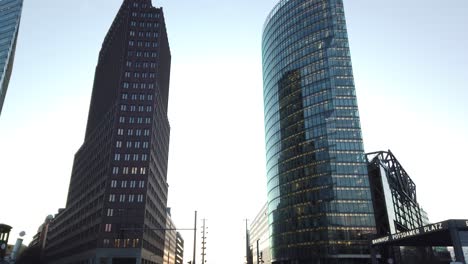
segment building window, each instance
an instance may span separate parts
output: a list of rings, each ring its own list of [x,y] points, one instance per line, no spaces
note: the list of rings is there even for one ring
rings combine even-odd
[[[116,180],[112,180],[111,183],[111,188],[116,188],[117,186],[117,181]]]
[[[121,148],[122,146],[122,141],[117,141],[116,144],[116,148]]]
[[[121,188],[126,188],[127,186],[127,181],[121,181]]]
[[[136,141],[135,144],[135,148],[138,148],[136,149],[140,148],[140,143],[142,142]]]
[[[119,167],[113,167],[112,174],[115,175],[119,173]]]
[[[130,154],[125,154],[124,158],[126,160],[124,161],[129,161],[130,159]]]
[[[113,212],[114,210],[110,208],[107,210],[107,216],[112,217],[113,216]]]
[[[125,117],[121,116],[119,119],[119,123],[125,123]]]
[[[109,202],[114,202],[115,200],[115,195],[114,194],[110,194],[109,197]]]
[[[140,170],[140,174],[145,175],[146,173],[146,168],[145,167],[141,167]]]
[[[142,161],[147,161],[147,156],[148,158],[147,154],[142,154]]]
[[[123,88],[126,89],[130,88],[129,87],[129,83],[128,82],[124,82],[123,84]]]
[[[120,161],[120,154],[116,153],[118,154],[115,154],[114,159],[116,161]]]
[[[129,200],[127,201],[131,202],[134,202],[134,195],[132,194],[130,195],[129,196]]]
[[[131,174],[137,174],[138,170],[138,168],[136,167],[132,167]]]
[[[123,174],[126,174],[124,175],[128,174],[129,170],[129,168],[127,167],[123,167]]]
[[[104,239],[103,242],[103,244],[105,247],[109,246],[110,242],[110,240],[108,239]]]
[[[149,142],[143,142],[143,149],[147,149],[149,146]]]
[[[134,180],[130,182],[130,188],[135,188],[136,186],[136,181]]]
[[[143,202],[143,195],[141,194],[139,194],[137,198],[138,203],[139,202]]]
[[[121,128],[117,130],[117,134],[119,135],[123,135],[123,128],[122,130]]]
[[[126,195],[125,194],[121,194],[119,198],[120,203],[121,202],[125,202],[126,198]]]
[[[133,157],[133,161],[138,161],[139,159],[139,155],[138,154],[134,154]]]
[[[126,144],[127,149],[128,148],[132,148],[132,141],[127,141]]]
[[[106,224],[105,227],[105,232],[111,232],[112,228],[112,224]]]
[[[145,186],[145,181],[139,181],[139,188],[144,188]]]
[[[133,129],[128,129],[127,134],[129,136],[133,136]]]

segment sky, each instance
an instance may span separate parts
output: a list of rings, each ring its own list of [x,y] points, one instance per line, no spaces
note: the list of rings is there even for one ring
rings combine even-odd
[[[205,217],[209,232],[207,236],[207,259],[209,263],[243,263],[245,254],[245,219],[253,220],[266,200],[266,188],[261,55],[261,36],[264,21],[277,0],[197,0],[159,0],[152,3],[164,9],[172,57],[169,111],[171,134],[168,177],[169,189],[168,207],[172,207],[172,218],[178,228],[193,228],[193,212],[198,210],[199,222]],[[468,141],[468,35],[468,2],[464,0],[437,1],[433,0],[392,1],[370,0],[344,0],[350,46],[365,148],[366,152],[391,149],[417,186],[418,201],[434,222],[449,219],[468,219],[468,213],[461,201],[466,200],[467,172],[463,169]],[[83,142],[96,63],[103,39],[122,1],[118,0],[86,0],[74,1],[52,0],[25,0],[12,77],[0,120],[0,192],[4,198],[0,213],[0,222],[13,226],[10,243],[14,243],[20,231],[26,231],[25,242],[29,243],[46,216],[65,206],[74,155]],[[185,241],[185,263],[191,259],[193,232],[182,231]],[[197,256],[202,245],[197,245]]]

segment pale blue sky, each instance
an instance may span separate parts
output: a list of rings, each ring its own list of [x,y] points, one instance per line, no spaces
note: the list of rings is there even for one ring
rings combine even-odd
[[[261,61],[261,32],[265,18],[276,2],[272,0],[245,1],[183,0],[161,0],[153,3],[164,8],[172,54],[172,68],[169,109],[171,132],[169,171],[169,206],[173,207],[173,218],[178,227],[185,228],[193,226],[193,210],[198,209],[200,217],[207,217],[209,227],[207,259],[211,263],[241,263],[244,255],[244,218],[253,219],[266,200]],[[468,213],[460,203],[465,200],[467,174],[463,167],[465,150],[468,146],[468,51],[468,4],[467,0],[423,1],[345,0],[349,38],[366,152],[391,149],[417,184],[419,202],[428,212],[431,220],[436,221],[452,218],[468,218]],[[89,103],[97,58],[104,37],[120,5],[121,0],[86,0],[74,1],[52,0],[25,0],[13,74],[0,121],[0,171],[2,195],[9,199],[2,206],[0,221],[14,226],[12,242],[21,230],[25,230],[29,241],[45,217],[65,205],[73,157],[83,141]],[[186,242],[186,262],[191,258],[192,233],[183,231]]]

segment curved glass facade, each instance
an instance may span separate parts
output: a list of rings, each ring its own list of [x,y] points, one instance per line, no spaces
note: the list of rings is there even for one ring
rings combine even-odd
[[[273,263],[361,263],[369,257],[368,237],[375,232],[374,217],[362,139],[342,0],[283,0],[275,7],[265,23],[262,45],[264,89],[265,132],[268,186],[268,209]]]
[[[23,0],[0,0],[0,113],[1,113],[9,82],[12,70],[15,50],[19,27],[22,8]]]

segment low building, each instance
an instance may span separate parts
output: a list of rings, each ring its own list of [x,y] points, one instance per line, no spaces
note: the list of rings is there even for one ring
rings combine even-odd
[[[268,221],[268,217],[267,204],[265,204],[260,211],[251,224],[250,229],[249,243],[252,250],[253,264],[267,263],[271,263],[270,238],[269,228]]]
[[[48,232],[50,223],[51,223],[54,217],[52,215],[48,215],[50,216],[47,216],[43,224],[39,227],[37,232],[34,236],[32,241],[30,242],[29,247],[33,247],[37,246],[40,247],[41,251],[44,250],[46,245]]]
[[[176,234],[176,246],[175,259],[175,263],[177,264],[181,264],[183,263],[184,247],[184,241],[180,233],[178,231]]]
[[[179,264],[183,263],[184,240],[180,234],[177,230],[175,225],[172,220],[170,208],[167,208],[166,224],[164,248],[163,264],[174,264],[178,263]]]

